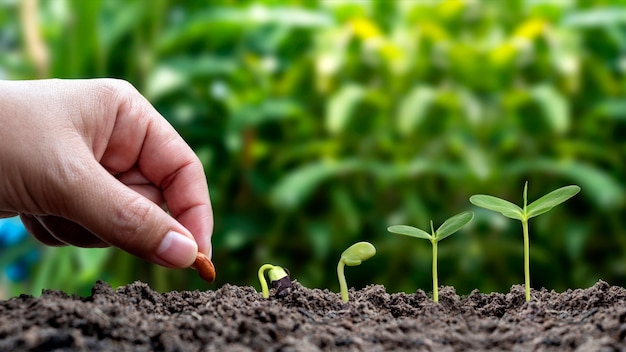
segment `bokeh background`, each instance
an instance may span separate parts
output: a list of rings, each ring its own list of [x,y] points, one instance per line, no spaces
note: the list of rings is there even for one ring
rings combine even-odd
[[[226,283],[258,287],[256,270],[266,262],[286,267],[305,286],[338,290],[336,267],[341,252],[354,242],[366,240],[378,247],[377,255],[359,267],[346,269],[348,284],[358,288],[371,283],[384,284],[389,292],[431,290],[431,248],[429,242],[387,233],[388,225],[405,224],[428,229],[431,218],[437,226],[460,211],[475,210],[475,220],[439,245],[439,282],[467,295],[471,290],[507,292],[512,284],[524,283],[521,223],[470,205],[468,198],[475,193],[490,194],[521,204],[524,182],[529,181],[529,201],[564,185],[577,184],[583,189],[576,197],[530,222],[532,287],[558,290],[587,287],[601,279],[615,285],[626,286],[626,211],[624,201],[626,143],[626,1],[521,0],[275,1],[0,0],[0,79],[120,77],[133,83],[175,127],[198,154],[205,167],[215,212],[214,259],[219,277],[213,286],[202,282],[192,270],[169,270],[147,263],[115,249],[48,248],[37,245],[14,218],[0,222],[0,298],[24,293],[39,294],[44,287],[85,295],[98,278],[117,286],[141,279],[157,290],[215,289]]]

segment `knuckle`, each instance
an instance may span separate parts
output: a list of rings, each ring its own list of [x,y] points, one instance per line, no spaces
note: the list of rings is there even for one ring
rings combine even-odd
[[[132,84],[127,81],[118,79],[106,78],[98,85],[98,100],[102,102],[107,108],[113,108],[117,110],[117,115],[131,115],[135,118],[145,118],[151,115],[151,106],[143,96]]]
[[[143,240],[141,234],[148,230],[150,226],[150,221],[153,211],[153,206],[149,203],[138,197],[132,200],[119,209],[116,218],[117,230],[122,240],[129,244],[140,242]]]
[[[132,84],[125,80],[110,78],[94,79],[94,88],[97,99],[107,106],[119,106],[132,101],[132,97],[138,94],[138,92]]]
[[[95,80],[96,84],[106,90],[112,92],[117,92],[131,90],[135,90],[135,89],[130,82],[121,79],[111,78],[100,78]]]

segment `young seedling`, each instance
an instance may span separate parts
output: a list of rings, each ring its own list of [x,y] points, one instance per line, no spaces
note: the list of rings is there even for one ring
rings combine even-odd
[[[540,215],[549,211],[554,207],[564,202],[575,195],[580,191],[580,187],[575,185],[571,185],[560,188],[549,193],[540,198],[527,206],[527,188],[528,182],[526,182],[524,187],[523,196],[523,209],[514,204],[505,200],[493,196],[485,195],[474,195],[470,197],[470,202],[477,206],[490,210],[498,212],[507,217],[521,221],[523,230],[524,248],[525,295],[526,301],[530,301],[530,282],[529,259],[529,241],[528,220],[533,217]]]
[[[282,297],[288,294],[289,290],[292,286],[291,281],[288,270],[279,266],[275,266],[270,264],[264,264],[259,268],[258,272],[258,276],[262,289],[262,294],[263,298],[269,298],[269,291],[267,283],[265,279],[264,273],[267,269],[270,281],[272,288],[276,288],[276,294],[278,297]]]
[[[376,251],[375,247],[370,242],[359,242],[354,244],[344,251],[342,254],[337,267],[337,271],[340,287],[341,297],[343,302],[347,302],[349,300],[348,295],[348,289],[344,273],[344,265],[353,266],[359,266],[363,261],[368,259],[375,255]]]
[[[389,232],[428,240],[432,243],[432,268],[433,290],[433,301],[438,303],[438,284],[437,261],[437,249],[438,242],[451,235],[459,230],[473,219],[473,212],[464,212],[447,219],[435,232],[432,220],[430,222],[431,230],[431,234],[415,227],[404,225],[396,225],[388,227]]]

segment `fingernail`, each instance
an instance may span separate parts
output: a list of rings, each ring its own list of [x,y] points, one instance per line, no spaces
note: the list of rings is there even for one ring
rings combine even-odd
[[[195,241],[175,231],[169,231],[161,242],[156,252],[157,257],[162,260],[175,267],[187,267],[194,262],[198,249],[197,245]]]

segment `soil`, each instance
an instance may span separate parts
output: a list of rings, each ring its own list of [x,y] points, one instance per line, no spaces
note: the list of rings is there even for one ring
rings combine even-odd
[[[309,289],[294,281],[292,291],[279,298],[275,295],[266,300],[252,287],[226,285],[214,291],[192,291],[157,293],[144,283],[138,282],[114,290],[106,283],[96,282],[89,297],[69,296],[63,292],[47,290],[38,298],[24,295],[0,302],[0,351],[230,351],[313,351],[326,350],[349,351],[460,351],[465,350],[496,351],[622,351],[626,350],[626,290],[600,281],[590,288],[571,290],[561,293],[545,290],[532,290],[532,302],[525,302],[523,286],[513,286],[509,293],[486,294],[475,291],[464,297],[457,296],[453,287],[441,287],[439,303],[433,303],[430,297],[421,290],[414,293],[387,293],[382,285],[373,285],[350,293],[350,301],[344,304],[337,293],[318,289]]]

